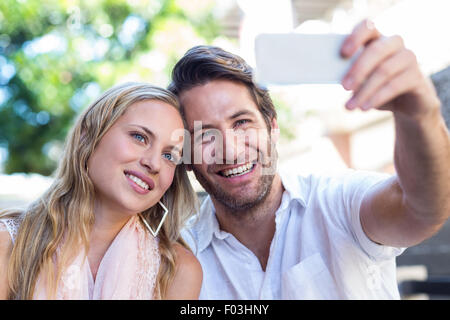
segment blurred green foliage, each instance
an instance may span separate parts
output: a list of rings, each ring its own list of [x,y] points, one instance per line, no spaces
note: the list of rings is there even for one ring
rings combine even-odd
[[[0,0],[0,148],[6,149],[8,156],[4,166],[5,173],[22,172],[35,172],[45,175],[51,174],[55,168],[65,137],[77,114],[104,90],[120,81],[141,79],[165,87],[168,83],[171,69],[176,61],[192,45],[211,42],[220,32],[211,11],[212,1],[162,0]]]

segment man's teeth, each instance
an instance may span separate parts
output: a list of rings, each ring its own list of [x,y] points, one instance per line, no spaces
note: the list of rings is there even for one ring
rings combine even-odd
[[[136,183],[138,185],[143,188],[148,190],[149,189],[149,185],[143,181],[139,178],[130,174],[126,174],[126,176]]]
[[[248,163],[248,164],[243,165],[236,168],[226,170],[222,171],[222,175],[226,177],[232,177],[242,175],[247,173],[252,169],[253,165],[252,163]]]

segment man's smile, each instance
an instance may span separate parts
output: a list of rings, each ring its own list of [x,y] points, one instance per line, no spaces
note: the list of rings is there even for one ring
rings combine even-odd
[[[248,163],[242,165],[238,165],[231,167],[218,171],[218,174],[222,176],[227,178],[231,178],[241,176],[246,174],[252,171],[257,163],[252,162],[248,162]]]

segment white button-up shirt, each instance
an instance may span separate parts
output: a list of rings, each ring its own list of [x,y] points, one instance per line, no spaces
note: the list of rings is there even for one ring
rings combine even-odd
[[[201,207],[199,215],[190,229],[182,231],[184,238],[192,248],[203,268],[203,283],[199,299],[399,299],[396,277],[395,257],[403,252],[404,248],[394,248],[376,244],[365,235],[360,222],[359,211],[364,194],[370,187],[382,180],[386,179],[389,175],[349,170],[341,175],[333,177],[317,176],[311,175],[306,177],[280,173],[281,180],[285,189],[280,206],[276,212],[276,229],[270,248],[270,252],[265,272],[262,268],[257,257],[230,233],[220,230],[212,200],[207,196]]]

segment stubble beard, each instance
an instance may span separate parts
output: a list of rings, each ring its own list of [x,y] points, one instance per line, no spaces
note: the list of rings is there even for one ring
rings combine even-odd
[[[262,167],[261,173],[262,173],[258,180],[256,191],[250,194],[246,192],[239,195],[240,196],[231,195],[218,185],[211,182],[198,170],[193,166],[193,171],[198,181],[209,195],[220,203],[231,213],[237,217],[241,217],[245,216],[245,213],[250,213],[254,209],[263,203],[270,193],[275,175],[276,169],[277,156],[276,149],[272,147],[272,156],[268,166],[264,165],[265,161],[259,162],[257,163]]]

